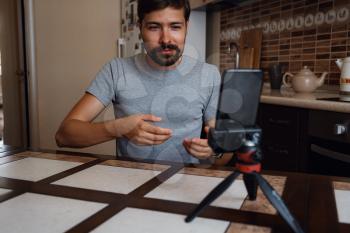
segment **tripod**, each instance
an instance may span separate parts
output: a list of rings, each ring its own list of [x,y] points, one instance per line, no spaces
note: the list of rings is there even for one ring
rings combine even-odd
[[[287,223],[294,232],[299,233],[303,233],[302,229],[295,218],[294,218],[281,198],[273,188],[260,174],[261,168],[262,153],[259,146],[260,142],[260,137],[261,131],[257,129],[253,129],[247,134],[242,146],[236,151],[236,158],[235,171],[227,177],[210,192],[192,212],[186,217],[185,221],[188,222],[192,221],[200,212],[222,194],[235,180],[242,172],[243,176],[243,180],[248,194],[249,200],[255,200],[257,195],[257,187],[259,186],[269,201]]]

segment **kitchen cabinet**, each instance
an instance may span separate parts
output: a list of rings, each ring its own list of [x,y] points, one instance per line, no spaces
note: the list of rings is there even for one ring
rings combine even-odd
[[[348,113],[343,113],[319,110],[310,110],[309,115],[308,134],[310,138],[310,142],[309,151],[307,159],[307,170],[308,172],[326,175],[341,176],[345,176],[350,177],[350,134],[349,129],[350,121]]]
[[[337,141],[343,143],[350,143],[350,138],[349,129],[350,121],[348,113],[344,113],[327,111],[319,110],[309,110],[309,124],[308,131],[310,136],[315,137],[322,138],[328,140]]]
[[[264,169],[296,171],[318,174],[337,176],[345,176],[350,177],[350,119],[349,115],[350,111],[350,105],[348,102],[340,101],[339,96],[337,91],[331,90],[316,91],[310,95],[305,95],[299,96],[285,88],[278,92],[276,92],[266,89],[262,93],[260,101],[260,108],[257,121],[259,126],[263,129],[263,134],[262,147],[265,157],[262,164]]]
[[[192,9],[195,9],[203,7],[210,3],[213,3],[218,1],[216,0],[190,0],[190,4]]]
[[[260,104],[259,109],[257,123],[262,129],[263,134],[262,147],[263,155],[264,155],[262,163],[263,169],[272,170],[295,171],[305,171],[305,161],[307,153],[308,138],[307,134],[308,114],[308,110],[306,109],[267,104]]]

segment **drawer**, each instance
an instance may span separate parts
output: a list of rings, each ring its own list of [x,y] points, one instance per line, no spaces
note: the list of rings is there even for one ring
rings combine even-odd
[[[296,154],[296,147],[291,147],[278,144],[263,143],[262,147],[263,153],[263,157],[262,164],[264,169],[274,170],[293,171],[297,171],[298,167],[298,160]]]
[[[277,140],[281,142],[284,141],[288,141],[292,140],[293,142],[297,138],[298,132],[298,112],[293,108],[287,108],[282,106],[262,105],[259,114],[259,123],[262,128],[263,132],[263,140]]]
[[[277,131],[266,130],[264,132],[263,130],[262,141],[262,142],[269,145],[276,144],[281,145],[281,146],[290,148],[295,147],[297,146],[298,142],[299,139],[297,134],[295,132],[294,134],[282,132],[280,133],[275,132]]]
[[[259,113],[260,115],[260,119],[262,124],[267,127],[279,128],[283,129],[284,128],[293,128],[297,123],[298,117],[298,113],[294,108],[279,106],[266,105],[262,105],[261,104]]]
[[[313,111],[309,111],[309,118],[308,135],[319,138],[324,139],[332,140],[340,142],[350,143],[350,114],[326,111],[311,110]],[[336,133],[338,126],[338,130],[343,127],[345,131],[340,134]]]
[[[308,109],[289,107],[277,105],[265,104],[260,104],[258,119],[258,124],[262,129],[262,140],[263,162],[262,160],[263,169],[291,171],[299,171],[300,168],[305,169],[305,162],[303,158],[306,156],[307,150],[307,140]]]

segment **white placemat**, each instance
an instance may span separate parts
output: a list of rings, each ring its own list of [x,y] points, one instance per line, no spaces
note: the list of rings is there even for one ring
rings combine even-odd
[[[37,158],[26,158],[1,165],[0,166],[0,176],[10,178],[26,180],[33,181],[37,181],[48,177],[64,171],[77,166],[82,163],[76,162],[62,161],[56,160]]]
[[[335,190],[335,196],[337,209],[338,217],[339,222],[344,223],[350,224],[350,191],[346,190]]]
[[[1,188],[0,189],[0,195],[1,195],[11,192],[12,190]]]
[[[152,191],[145,196],[146,197],[169,200],[193,203],[198,203],[212,190],[224,179],[222,178],[201,176],[184,174],[176,174],[170,178],[162,184]],[[247,195],[246,189],[242,180],[235,180],[235,182],[216,200],[211,204],[214,206],[224,207],[228,208],[239,209]]]
[[[0,204],[0,220],[1,232],[12,233],[24,232],[28,233],[49,232],[63,232],[68,230],[107,205],[105,204],[76,200],[65,198],[44,195],[29,193],[24,194],[1,203]]]
[[[118,193],[126,194],[132,191],[154,177],[158,175],[160,171],[147,170],[131,168],[118,167],[103,165],[96,165],[55,182],[53,184],[96,190],[113,192]]]
[[[155,211],[132,208],[126,208],[116,215],[99,226],[91,232],[100,233],[98,232],[105,233],[111,232],[116,233],[140,233],[138,232],[147,233],[187,233],[224,233],[229,226],[229,222],[203,218],[195,218],[191,223],[184,223],[185,216],[176,214]]]

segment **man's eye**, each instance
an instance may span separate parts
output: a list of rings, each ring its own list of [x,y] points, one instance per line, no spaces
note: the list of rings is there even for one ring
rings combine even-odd
[[[157,26],[149,26],[148,29],[151,30],[156,30],[160,28]]]
[[[181,26],[172,26],[171,28],[174,30],[180,30],[181,28]]]

